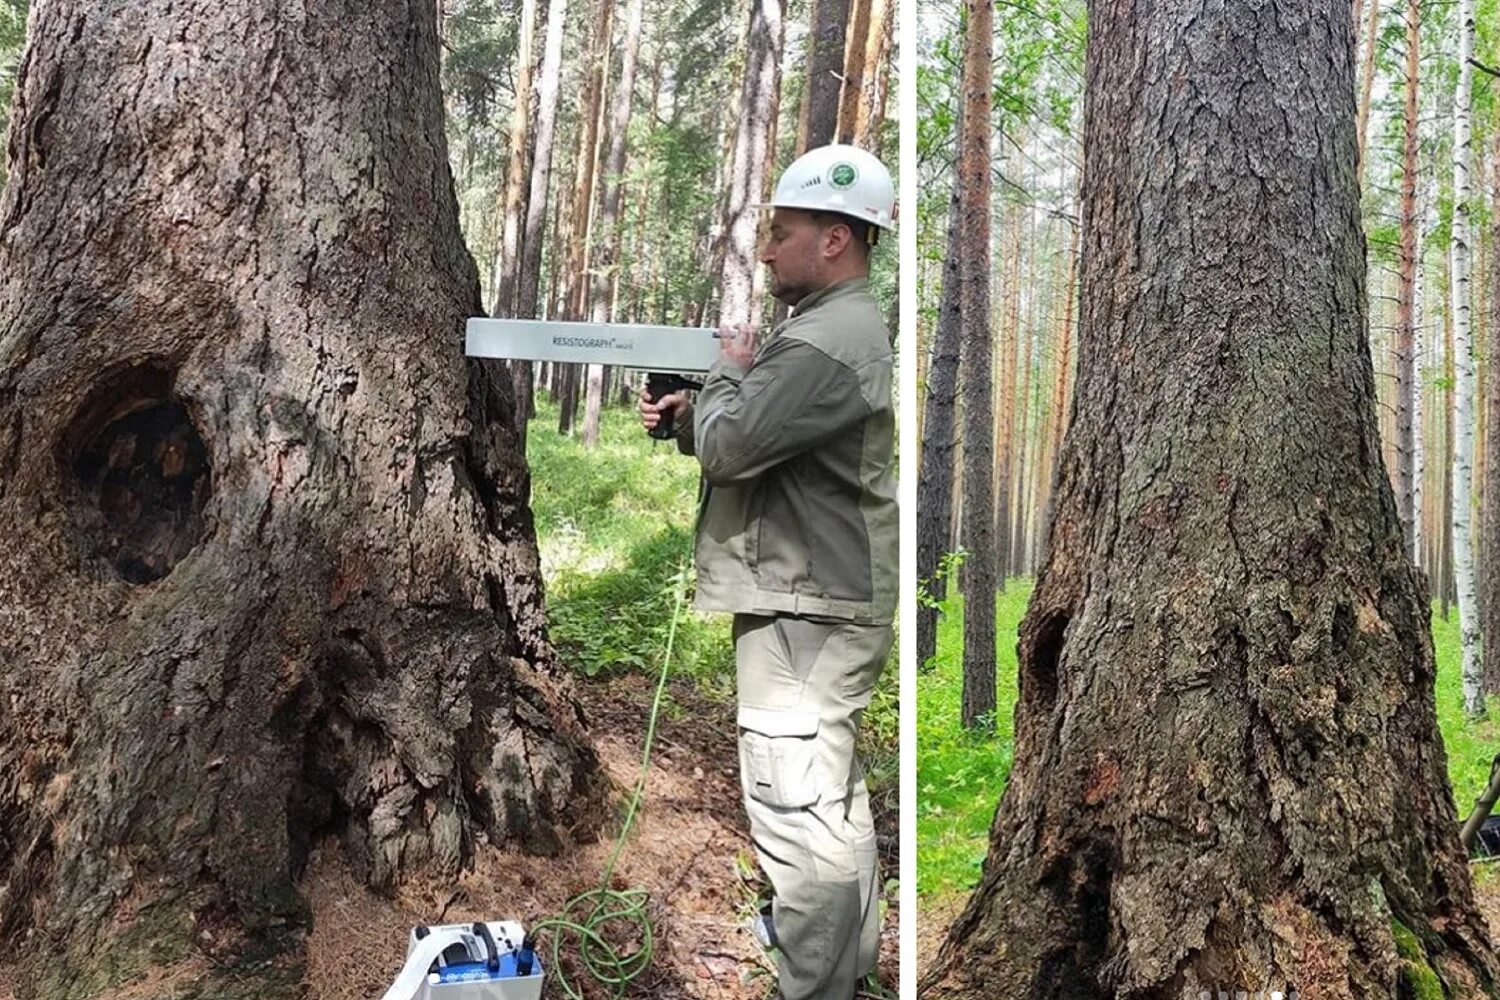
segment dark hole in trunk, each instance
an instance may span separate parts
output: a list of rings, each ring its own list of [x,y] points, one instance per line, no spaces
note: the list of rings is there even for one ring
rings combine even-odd
[[[85,404],[61,444],[64,464],[75,476],[82,504],[75,514],[87,551],[110,562],[122,578],[133,584],[147,584],[165,577],[199,542],[204,526],[203,512],[213,485],[206,447],[184,403],[171,393],[172,374],[150,367],[124,371]]]

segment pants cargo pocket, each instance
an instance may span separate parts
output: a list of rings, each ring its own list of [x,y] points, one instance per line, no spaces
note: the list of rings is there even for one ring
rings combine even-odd
[[[818,778],[815,742],[820,717],[814,712],[741,706],[738,711],[740,765],[745,792],[750,797],[769,806],[792,809],[805,808],[817,802],[822,792]]]

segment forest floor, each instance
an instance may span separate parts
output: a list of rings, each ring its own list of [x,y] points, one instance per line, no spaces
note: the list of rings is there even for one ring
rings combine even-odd
[[[992,732],[969,732],[960,725],[963,599],[954,592],[942,605],[937,650],[929,669],[919,674],[917,685],[917,854],[918,888],[916,960],[918,975],[932,963],[950,924],[960,913],[979,876],[987,848],[988,829],[1012,763],[1012,717],[1017,696],[1015,634],[1030,598],[1033,580],[1012,578],[997,599],[996,630],[1003,638],[998,647],[997,709]],[[1487,783],[1491,759],[1500,751],[1500,704],[1492,698],[1487,718],[1469,721],[1463,713],[1457,612],[1453,609],[1446,621],[1435,603],[1431,616],[1438,675],[1435,692],[1439,725],[1447,752],[1449,776],[1460,820],[1466,817]],[[1489,921],[1494,940],[1500,941],[1500,862],[1473,865],[1477,902]]]

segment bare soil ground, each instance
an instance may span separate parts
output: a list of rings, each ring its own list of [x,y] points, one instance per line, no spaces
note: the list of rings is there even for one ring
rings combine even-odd
[[[746,881],[754,866],[738,788],[733,705],[700,695],[689,682],[673,683],[659,726],[645,801],[613,881],[615,888],[643,888],[650,892],[649,912],[655,927],[655,960],[626,995],[671,1000],[762,1000],[773,992],[773,968],[745,927],[756,887]],[[303,996],[307,1000],[378,1000],[401,967],[409,928],[414,924],[513,918],[528,926],[560,911],[568,898],[597,886],[613,846],[613,829],[603,841],[570,849],[557,858],[540,858],[509,850],[484,849],[472,870],[456,880],[405,885],[393,899],[371,894],[356,881],[332,843],[314,854],[301,888],[313,911]],[[602,760],[624,800],[636,780],[653,686],[645,677],[630,676],[578,684]],[[194,987],[208,970],[206,964],[194,960],[125,985],[100,1000],[156,1000],[201,995]],[[898,913],[893,899],[883,925],[880,977],[894,991],[899,969]],[[0,1000],[14,1000],[14,972],[0,966]],[[883,844],[895,842],[896,816],[879,816]],[[611,995],[582,976],[572,977],[589,999]],[[577,971],[568,947],[564,949],[564,971]],[[897,858],[883,857],[886,873],[895,873]],[[554,981],[546,995],[565,996]]]

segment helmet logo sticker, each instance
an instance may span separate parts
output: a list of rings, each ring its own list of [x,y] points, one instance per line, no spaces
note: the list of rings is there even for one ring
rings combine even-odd
[[[830,170],[828,175],[829,181],[835,189],[846,189],[854,185],[859,174],[853,164],[846,162],[841,162],[834,165]]]

